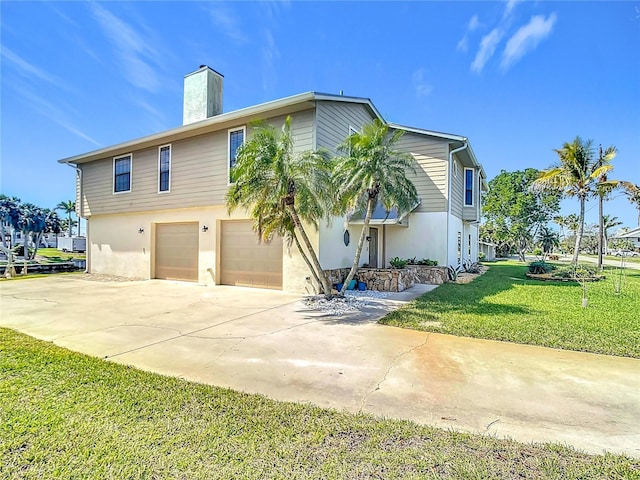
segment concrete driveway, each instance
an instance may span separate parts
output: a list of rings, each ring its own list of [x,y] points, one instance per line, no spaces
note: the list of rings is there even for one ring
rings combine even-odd
[[[393,299],[375,300],[362,313],[341,317],[325,316],[305,308],[300,296],[280,292],[232,287],[206,287],[193,284],[162,281],[118,282],[89,281],[78,276],[54,276],[1,283],[0,324],[70,349],[139,368],[196,381],[264,395],[279,400],[313,403],[320,406],[411,420],[441,427],[512,438],[524,442],[562,442],[593,453],[608,451],[640,457],[640,360],[589,354],[419,332],[378,325],[376,319],[421,292],[417,291],[400,294]]]

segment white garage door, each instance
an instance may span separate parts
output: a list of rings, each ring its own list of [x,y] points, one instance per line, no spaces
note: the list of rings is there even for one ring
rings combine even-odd
[[[198,281],[198,244],[199,234],[198,223],[180,223],[156,224],[155,259],[155,278],[194,281]]]
[[[222,221],[221,226],[221,243],[220,247],[221,269],[221,283],[228,285],[245,286],[263,288],[282,289],[282,270],[283,248],[282,237],[275,236],[270,243],[258,243],[258,238],[252,227],[252,221]]]

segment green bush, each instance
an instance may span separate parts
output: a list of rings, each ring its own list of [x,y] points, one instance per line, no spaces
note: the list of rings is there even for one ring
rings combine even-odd
[[[541,260],[540,261],[536,261],[529,263],[528,268],[529,273],[534,274],[545,274],[550,272],[556,268],[553,265]]]
[[[408,263],[408,260],[402,259],[399,257],[394,257],[389,260],[391,267],[397,269],[401,269],[406,267]]]
[[[554,272],[553,276],[558,278],[577,279],[596,279],[599,277],[599,273],[598,269],[596,265],[588,264],[580,264],[576,265],[569,265],[558,268],[556,272]]]
[[[416,260],[416,257],[414,257],[406,259],[408,265],[416,265],[420,263]]]
[[[533,249],[533,255],[540,256],[543,254],[543,250],[541,248],[537,247]]]
[[[417,262],[418,265],[431,266],[436,266],[438,265],[438,261],[436,260],[432,260],[428,258],[426,258]]]
[[[481,261],[485,261],[486,257],[485,253],[483,252],[479,252],[478,255],[478,260]]]

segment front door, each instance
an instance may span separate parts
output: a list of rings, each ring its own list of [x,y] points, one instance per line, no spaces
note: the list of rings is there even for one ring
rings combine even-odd
[[[369,227],[369,232],[369,264],[370,268],[378,268],[378,229]]]

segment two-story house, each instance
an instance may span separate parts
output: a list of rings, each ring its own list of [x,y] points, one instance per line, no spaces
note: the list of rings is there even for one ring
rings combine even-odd
[[[296,150],[325,148],[332,152],[351,133],[376,118],[385,121],[369,99],[309,92],[229,112],[222,112],[222,76],[205,65],[185,77],[183,126],[61,160],[76,169],[78,215],[87,220],[87,271],[141,278],[179,279],[207,284],[227,284],[281,289],[294,292],[311,291],[310,274],[296,249],[277,238],[267,244],[258,242],[246,213],[238,211],[228,214],[224,199],[237,149],[251,134],[253,120],[262,120],[279,128],[290,115]],[[477,260],[481,190],[486,188],[485,175],[466,137],[388,123],[391,128],[405,131],[400,147],[415,157],[416,173],[411,177],[417,188],[421,202],[413,211],[401,217],[379,215],[372,220],[361,262],[374,267],[388,266],[388,259],[397,256],[435,259],[442,265],[456,265],[467,259]],[[362,225],[362,220],[338,218],[309,232],[324,270],[350,267]]]

